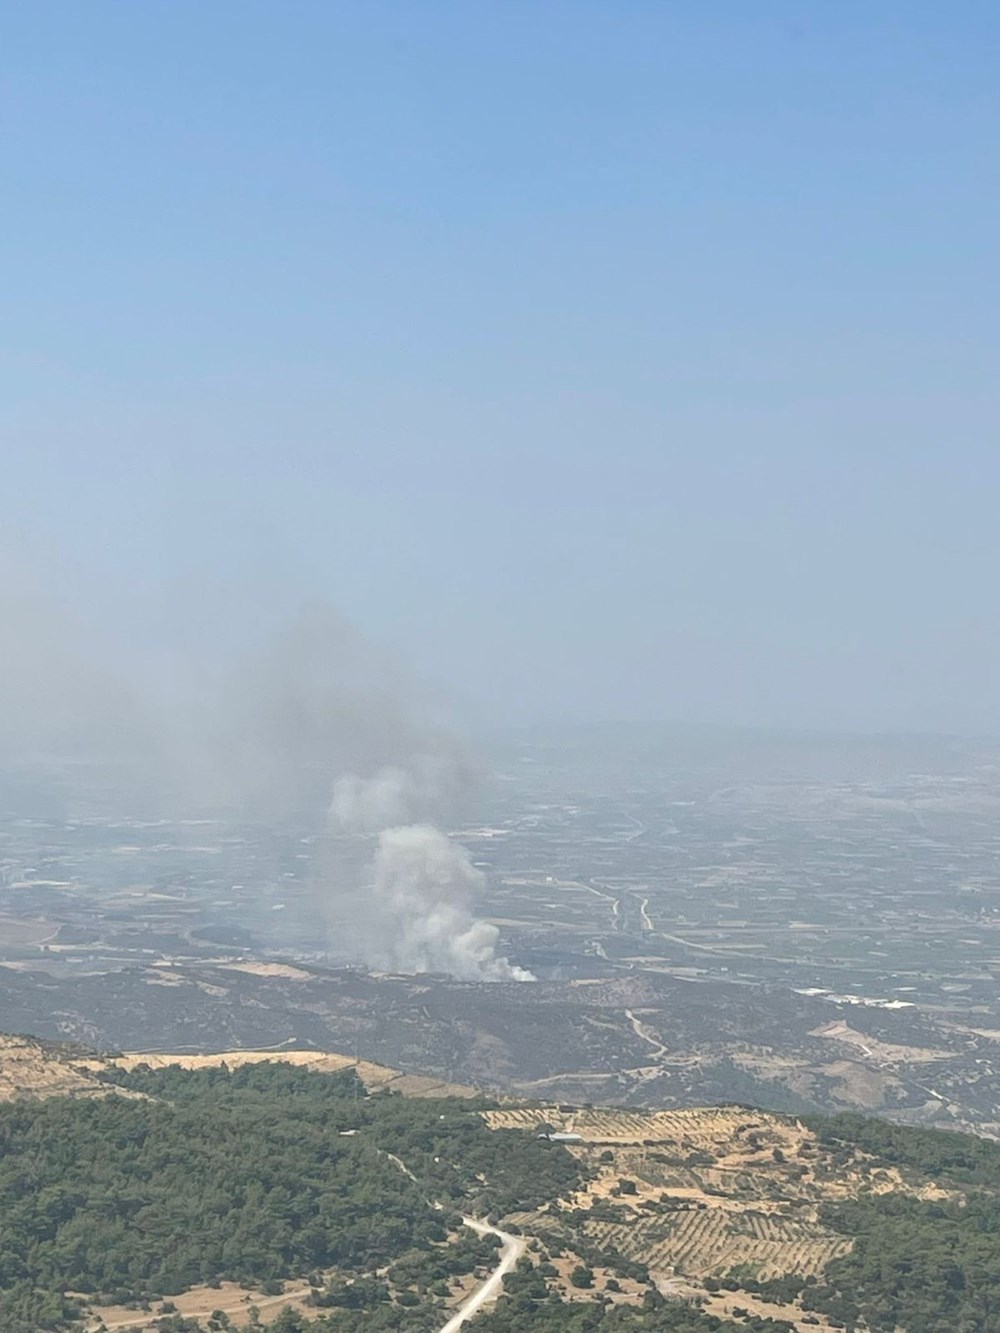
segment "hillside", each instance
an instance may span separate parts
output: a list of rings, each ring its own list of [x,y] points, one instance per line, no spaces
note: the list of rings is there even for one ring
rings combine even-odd
[[[410,1097],[476,1097],[475,1089],[431,1077],[409,1074],[374,1063],[331,1052],[234,1050],[207,1054],[133,1052],[119,1055],[100,1055],[74,1043],[42,1040],[30,1037],[0,1034],[0,1103],[17,1099],[59,1096],[89,1097],[109,1095],[109,1084],[100,1077],[115,1071],[130,1072],[141,1066],[156,1070],[176,1067],[188,1070],[235,1068],[261,1063],[276,1062],[319,1073],[337,1073],[353,1069],[367,1091],[390,1091]]]
[[[1000,1147],[980,1140],[847,1117],[804,1119],[732,1106],[664,1112],[509,1102],[435,1094],[433,1087],[331,1054],[307,1052],[101,1058],[23,1038],[6,1038],[0,1048],[7,1103],[0,1107],[0,1326],[8,1333],[64,1329],[215,1330],[268,1323],[279,1333],[396,1329],[414,1333],[451,1333],[468,1297],[483,1287],[501,1258],[508,1267],[500,1299],[468,1325],[486,1333],[539,1333],[549,1330],[816,1333],[845,1328],[884,1333],[996,1333],[1000,1328]]]
[[[640,969],[602,979],[483,985],[433,976],[374,975],[346,968],[208,960],[197,963],[146,962],[103,973],[77,972],[58,962],[42,973],[0,966],[0,1012],[7,1027],[102,1049],[213,1053],[222,1050],[274,1051],[288,1048],[356,1052],[368,1063],[523,1098],[669,1108],[735,1101],[793,1113],[858,1111],[910,1123],[1000,1136],[998,1039],[983,1013],[968,1023],[938,1011],[868,1008],[764,986],[685,980]]]
[[[91,1053],[74,1044],[40,1040],[29,1037],[0,1034],[0,1102],[24,1098],[43,1098],[55,1096],[85,1097],[106,1095],[108,1089],[97,1080],[87,1058]]]

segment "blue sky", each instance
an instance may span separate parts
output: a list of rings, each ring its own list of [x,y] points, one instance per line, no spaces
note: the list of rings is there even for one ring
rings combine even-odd
[[[1000,730],[1000,448],[997,437],[1000,11],[985,3],[521,3],[100,1],[0,6],[0,227],[5,238],[0,383],[2,519],[8,542],[45,552],[66,600],[138,653],[178,635],[245,639],[278,607],[321,596],[485,718],[664,718],[864,729]]]

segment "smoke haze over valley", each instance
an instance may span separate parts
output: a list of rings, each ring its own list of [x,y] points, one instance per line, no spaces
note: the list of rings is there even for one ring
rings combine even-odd
[[[157,693],[155,683],[91,640],[89,658],[75,645],[74,618],[52,597],[31,586],[10,562],[4,573],[3,622],[13,651],[5,671],[0,760],[8,770],[34,771],[43,782],[57,775],[69,784],[68,799],[79,799],[95,769],[122,813],[139,808],[159,818],[251,820],[277,834],[295,829],[322,848],[310,873],[310,895],[299,907],[311,917],[314,938],[336,929],[339,949],[372,965],[400,971],[443,971],[468,980],[526,979],[531,976],[496,953],[497,929],[474,916],[484,879],[461,848],[427,820],[454,821],[469,802],[475,767],[462,746],[445,728],[421,717],[417,693],[389,657],[376,651],[332,609],[314,603],[226,667],[211,649],[200,663],[189,644],[187,692]],[[370,864],[336,854],[336,842],[345,838],[361,847]]]
[[[490,4],[386,0],[48,0],[0,7],[0,188],[5,256],[0,347],[0,1333],[1000,1333],[1000,461],[996,354],[1000,341],[1000,7],[979,1],[817,5],[580,0]]]

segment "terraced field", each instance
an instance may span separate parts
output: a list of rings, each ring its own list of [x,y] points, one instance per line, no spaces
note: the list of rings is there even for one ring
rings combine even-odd
[[[819,1204],[865,1190],[909,1189],[897,1172],[871,1163],[858,1152],[852,1161],[834,1163],[811,1131],[793,1118],[733,1106],[653,1112],[540,1105],[486,1111],[483,1116],[493,1128],[546,1129],[580,1136],[569,1149],[587,1163],[591,1176],[585,1190],[536,1213],[519,1215],[517,1221],[528,1233],[578,1235],[580,1243],[616,1252],[645,1264],[662,1283],[724,1277],[736,1268],[764,1279],[790,1274],[819,1275],[828,1263],[848,1250],[851,1244],[819,1223]]]
[[[720,1143],[739,1147],[740,1136],[757,1129],[770,1134],[776,1142],[804,1132],[801,1128],[781,1117],[737,1107],[715,1107],[643,1112],[608,1108],[567,1108],[562,1110],[557,1106],[540,1104],[535,1108],[505,1108],[484,1113],[491,1127],[529,1128],[543,1121],[561,1131],[577,1133],[590,1144],[632,1144],[673,1142],[718,1153]]]
[[[850,1248],[843,1240],[794,1219],[765,1218],[756,1214],[748,1225],[746,1215],[719,1208],[685,1212],[670,1219],[642,1218],[620,1225],[601,1222],[584,1224],[584,1233],[603,1247],[609,1247],[647,1264],[654,1271],[692,1277],[723,1276],[736,1266],[751,1265],[758,1277],[769,1278],[793,1272],[804,1276],[818,1274],[829,1261]]]

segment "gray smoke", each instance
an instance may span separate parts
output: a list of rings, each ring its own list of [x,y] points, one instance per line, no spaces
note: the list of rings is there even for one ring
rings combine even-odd
[[[404,765],[411,754],[429,747],[418,701],[407,701],[414,692],[401,671],[331,607],[313,604],[240,656],[227,675],[206,724],[216,781],[229,800],[263,822],[301,816],[322,827],[335,783],[346,774]]]
[[[535,980],[531,973],[514,965],[496,952],[499,934],[496,927],[472,916],[471,905],[484,880],[463,848],[451,842],[443,832],[426,824],[384,829],[379,836],[374,865],[373,899],[378,916],[392,927],[384,936],[374,965],[405,972],[445,972],[460,979],[480,981]]]
[[[425,690],[331,607],[309,604],[291,618],[273,611],[271,631],[238,646],[222,626],[225,598],[197,632],[164,641],[162,662],[122,651],[117,640],[73,615],[70,581],[63,575],[46,577],[29,542],[12,544],[0,535],[0,765],[47,764],[81,773],[81,798],[87,781],[121,813],[145,801],[150,813],[223,814],[305,834],[320,863],[313,866],[314,916],[337,922],[336,945],[374,964],[408,970],[437,970],[479,980],[526,979],[529,975],[496,953],[497,929],[475,918],[472,904],[483,882],[464,851],[430,825],[455,818],[474,783],[474,769],[463,749],[438,722]],[[371,835],[379,835],[372,888],[359,900],[357,890]],[[261,880],[279,877],[277,842],[274,865],[257,865]]]
[[[414,818],[413,809],[419,802],[419,792],[411,775],[404,769],[394,766],[380,769],[370,780],[347,774],[335,782],[330,814],[338,827],[362,833],[375,833],[390,826],[408,823]]]
[[[249,808],[272,820],[294,811],[310,820],[313,809],[325,824],[326,871],[316,878],[328,915],[337,925],[340,945],[375,966],[407,971],[439,971],[474,980],[532,980],[496,952],[498,930],[474,916],[473,903],[484,882],[465,852],[432,825],[457,816],[473,783],[473,769],[465,752],[446,731],[428,722],[417,691],[408,687],[404,675],[330,608],[313,606],[242,665],[230,690],[235,706],[223,747]],[[356,855],[378,834],[371,894],[359,901],[354,890],[360,869]]]

